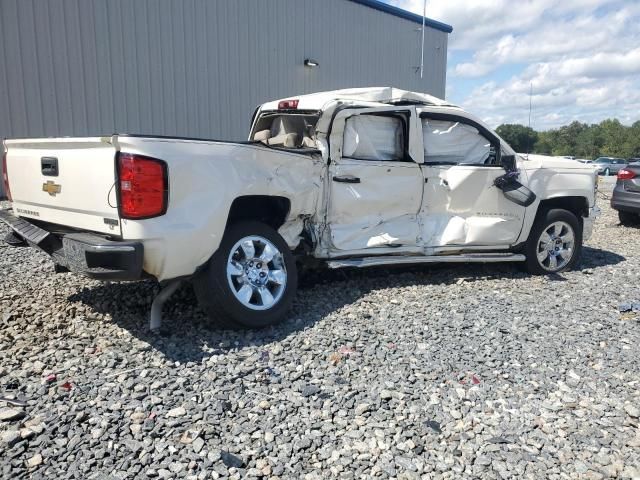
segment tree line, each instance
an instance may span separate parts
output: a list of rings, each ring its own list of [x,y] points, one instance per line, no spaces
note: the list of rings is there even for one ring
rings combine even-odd
[[[636,121],[632,126],[625,126],[616,119],[608,119],[596,124],[588,124],[575,121],[567,125],[551,130],[539,132],[520,124],[501,124],[495,131],[519,153],[533,153],[557,156],[572,156],[585,159],[594,159],[600,156],[605,156],[625,158],[640,158],[640,121]]]

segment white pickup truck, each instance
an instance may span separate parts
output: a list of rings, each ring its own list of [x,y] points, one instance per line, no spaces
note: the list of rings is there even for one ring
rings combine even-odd
[[[583,241],[590,236],[596,211],[597,176],[593,168],[575,161],[534,155],[521,156],[479,120],[458,107],[428,95],[389,88],[362,88],[318,93],[265,103],[254,113],[249,141],[239,142],[132,135],[117,135],[89,138],[9,139],[4,142],[3,172],[12,210],[0,210],[0,219],[14,229],[7,242],[35,246],[51,255],[58,271],[76,271],[97,279],[126,280],[153,278],[166,285],[152,306],[152,329],[158,326],[162,304],[181,280],[192,279],[200,303],[212,319],[231,327],[260,327],[282,320],[291,304],[297,287],[297,263],[312,259],[331,268],[442,262],[522,262],[534,274],[556,273],[571,268],[578,259]]]

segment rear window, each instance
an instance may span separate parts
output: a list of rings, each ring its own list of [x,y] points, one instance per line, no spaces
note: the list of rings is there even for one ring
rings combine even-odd
[[[298,113],[266,112],[261,114],[254,127],[249,140],[260,141],[268,145],[287,148],[316,148],[316,135],[315,128],[319,118],[319,113]]]

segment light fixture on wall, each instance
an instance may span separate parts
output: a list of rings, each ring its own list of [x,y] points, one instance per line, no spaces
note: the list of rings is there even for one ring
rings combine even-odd
[[[319,62],[315,60],[308,58],[304,60],[304,65],[307,67],[317,67],[319,66]]]

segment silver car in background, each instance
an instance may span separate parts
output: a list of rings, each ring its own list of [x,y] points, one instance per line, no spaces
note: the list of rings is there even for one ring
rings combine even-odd
[[[591,165],[598,167],[598,173],[603,175],[608,176],[612,174],[617,174],[619,170],[623,168],[627,165],[627,161],[623,158],[609,157],[599,157],[595,159]]]

